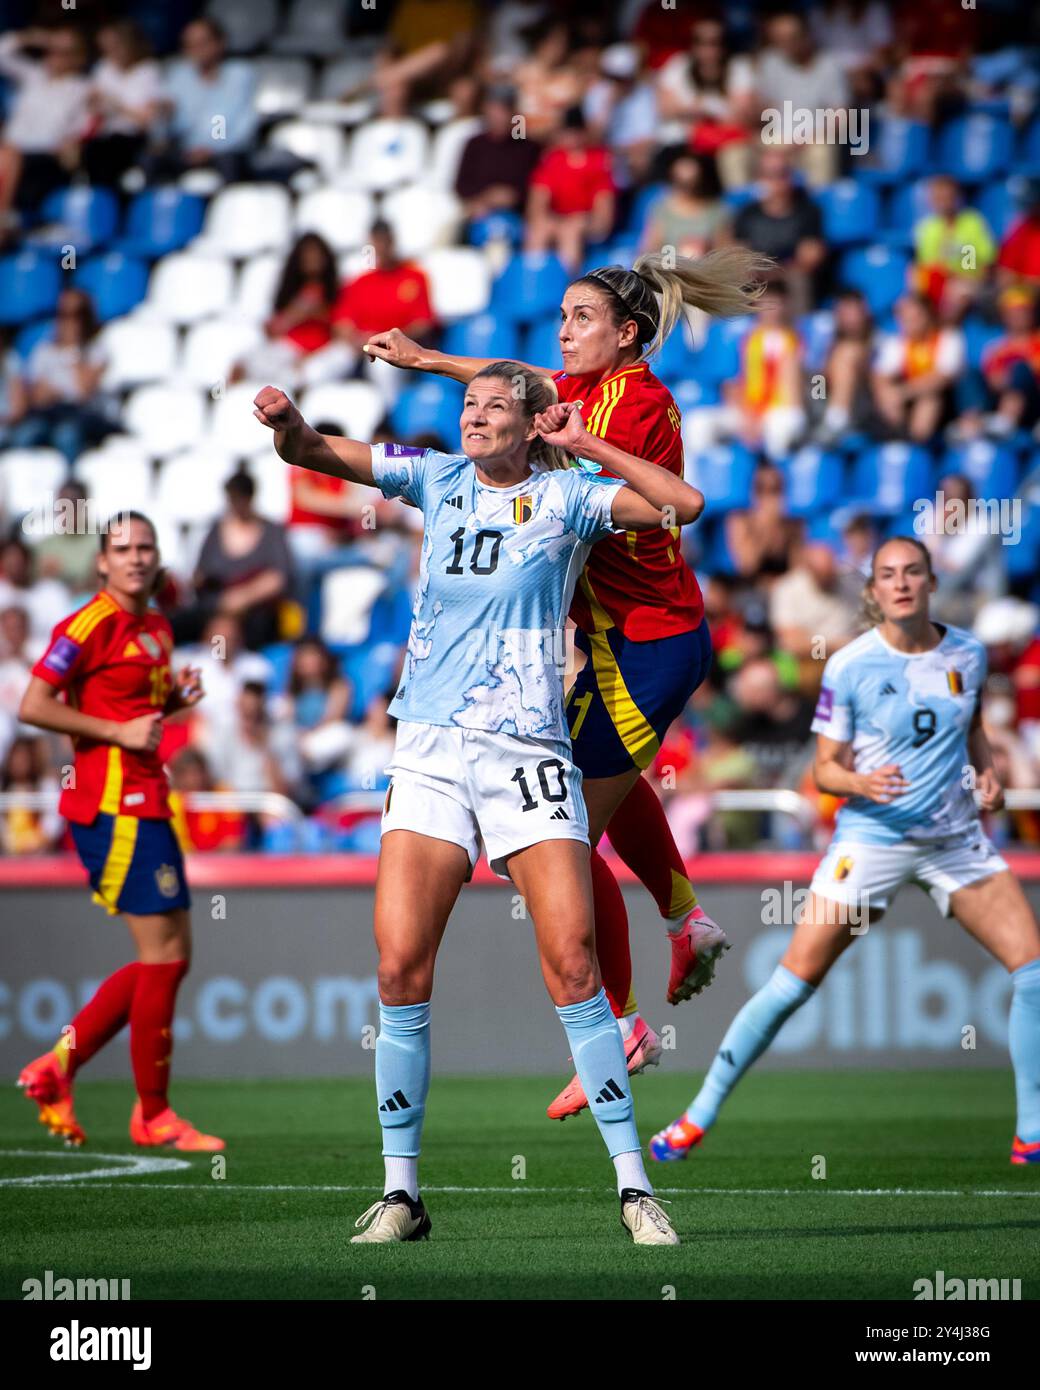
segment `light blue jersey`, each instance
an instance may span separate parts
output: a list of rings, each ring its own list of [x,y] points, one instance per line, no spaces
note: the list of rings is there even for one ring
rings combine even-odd
[[[838,812],[835,840],[875,844],[938,839],[973,829],[977,816],[968,768],[967,736],[986,675],[985,648],[968,632],[948,626],[938,646],[924,653],[904,654],[889,646],[874,628],[836,653],[827,661],[812,731],[852,745],[854,770],[866,773],[889,764],[898,765],[909,788],[887,805],[852,796]]]
[[[611,521],[611,504],[620,479],[600,479],[576,468],[536,472],[512,488],[494,488],[479,481],[472,461],[466,457],[390,444],[371,447],[374,477],[386,498],[402,497],[422,509],[425,521],[418,583],[404,671],[390,711],[397,719],[557,740],[568,738],[563,712],[564,631],[573,590],[593,543],[619,529]]]

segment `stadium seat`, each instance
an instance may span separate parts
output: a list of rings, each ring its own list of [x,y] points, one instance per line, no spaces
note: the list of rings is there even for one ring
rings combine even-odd
[[[249,319],[221,318],[195,324],[188,330],[178,365],[179,374],[189,383],[209,391],[219,382],[225,382],[233,366],[260,341],[261,334],[256,323]]]
[[[568,284],[568,275],[560,260],[551,253],[521,252],[513,257],[495,282],[492,290],[491,309],[493,313],[514,322],[529,323],[539,318],[557,313]]]
[[[845,252],[841,260],[838,281],[841,286],[858,290],[864,295],[875,317],[880,318],[888,314],[895,302],[905,291],[910,257],[899,249],[875,244],[867,247],[853,248]]]
[[[73,285],[90,293],[99,320],[104,323],[128,314],[144,301],[147,295],[149,275],[147,264],[143,261],[129,257],[121,252],[114,251],[89,258],[78,267],[73,276]]]
[[[371,120],[359,128],[354,135],[345,167],[339,181],[343,186],[368,189],[374,192],[384,192],[401,185],[419,181],[427,165],[429,157],[429,140],[425,127],[413,118]]]
[[[717,384],[735,377],[740,369],[740,342],[752,322],[746,315],[730,320],[711,319],[704,343],[691,356],[689,364],[689,376],[701,382]]]
[[[392,226],[397,248],[402,257],[413,258],[438,247],[451,245],[462,218],[462,207],[453,192],[419,185],[412,185],[388,193],[382,202],[382,215]]]
[[[228,51],[233,54],[249,54],[267,48],[278,26],[279,10],[277,0],[208,0],[205,10],[206,15],[221,25],[227,35]]]
[[[268,136],[269,144],[276,148],[286,150],[299,158],[315,165],[325,180],[334,178],[344,165],[346,145],[344,134],[336,125],[305,120],[289,120],[280,123],[273,128]]]
[[[77,254],[86,253],[111,240],[118,225],[118,205],[115,195],[107,188],[78,185],[57,190],[44,200],[40,209],[40,221],[45,225],[29,235],[30,242],[58,252],[67,244],[74,246]]]
[[[947,449],[940,466],[940,475],[957,474],[968,478],[975,496],[982,498],[1009,498],[1016,494],[1018,483],[1018,465],[1015,453],[1006,443],[980,438]]]
[[[466,145],[473,135],[482,129],[482,123],[478,117],[462,117],[445,122],[436,132],[433,138],[425,181],[431,187],[454,192],[459,165]]]
[[[844,469],[841,456],[814,445],[805,445],[779,464],[786,481],[786,503],[788,512],[793,516],[805,517],[821,511],[828,511],[840,503],[844,489]]]
[[[157,385],[141,386],[132,391],[125,404],[122,417],[125,429],[138,440],[149,455],[162,458],[195,444],[203,434],[205,425],[205,396],[196,387]]]
[[[457,320],[445,329],[442,342],[443,350],[446,354],[487,358],[516,359],[521,353],[519,336],[515,324],[498,321],[492,314],[486,312]],[[524,360],[539,362],[544,359],[524,356]],[[529,352],[526,346],[522,353]]]
[[[738,443],[718,445],[696,452],[687,458],[686,471],[687,480],[704,494],[707,512],[714,516],[734,508],[747,506],[750,500],[751,482],[755,467],[755,456],[744,446]]]
[[[367,242],[372,222],[375,216],[373,199],[369,193],[363,191],[324,187],[307,194],[298,201],[293,227],[297,236],[310,231],[321,235],[337,253],[355,249]]]
[[[177,353],[177,332],[167,323],[141,321],[131,317],[114,320],[105,326],[100,336],[100,343],[107,357],[107,365],[102,385],[109,389],[125,390],[132,387],[169,378],[173,372]]]
[[[321,580],[321,636],[328,643],[356,644],[365,641],[371,629],[371,616],[373,605],[386,586],[386,574],[375,567],[359,565],[331,571]]]
[[[312,85],[310,65],[304,59],[267,56],[254,60],[253,67],[256,78],[256,109],[262,118],[269,119],[293,115],[301,110],[310,96]]]
[[[440,378],[431,377],[402,391],[390,409],[390,422],[396,439],[404,443],[420,435],[431,434],[439,435],[447,449],[454,450],[459,446],[459,422],[464,394],[460,385]]]
[[[1030,177],[1040,177],[1040,116],[1034,116],[1021,133],[1019,144],[1015,159],[1015,167],[1018,172]]]
[[[111,248],[130,256],[153,259],[181,249],[201,231],[205,214],[205,200],[174,185],[141,191],[131,202],[127,216],[124,234]]]
[[[155,493],[155,512],[174,524],[203,525],[210,523],[225,510],[226,502],[223,487],[225,481],[236,469],[236,460],[233,455],[210,442],[165,459],[160,468]]]
[[[681,415],[685,416],[686,412],[700,410],[719,405],[720,393],[717,383],[697,380],[688,376],[669,385]]]
[[[382,395],[371,383],[364,381],[328,383],[307,388],[301,395],[298,407],[310,422],[323,421],[334,422],[346,436],[363,441],[371,439],[386,413]]]
[[[19,329],[14,339],[13,348],[16,356],[25,362],[34,348],[39,342],[53,338],[55,324],[54,319],[36,319]]]
[[[690,377],[693,371],[696,350],[691,338],[691,331],[688,323],[683,317],[666,339],[660,350],[650,361],[651,371],[666,384],[671,386]]]
[[[871,149],[868,163],[862,159],[855,160],[854,165],[857,177],[869,182],[888,184],[900,183],[918,177],[924,170],[928,160],[929,129],[926,124],[898,117],[888,117],[876,123],[871,121]]]
[[[880,201],[875,188],[851,178],[843,178],[821,189],[817,196],[823,219],[824,237],[832,247],[845,246],[870,241],[875,237],[880,221]]]
[[[75,476],[84,486],[98,517],[106,518],[123,509],[133,509],[150,512],[154,499],[152,461],[138,443],[120,436],[112,436],[103,447],[86,451],[76,461]]]
[[[1006,236],[1019,217],[1024,213],[1029,191],[1029,179],[1023,174],[1015,174],[1006,179],[998,179],[986,185],[975,200],[975,204],[984,217],[998,240]]]
[[[237,458],[245,458],[258,452],[265,446],[272,447],[273,433],[254,417],[253,402],[257,393],[265,383],[261,381],[244,381],[225,387],[213,401],[208,438],[219,449],[230,453]]]
[[[823,370],[834,338],[834,319],[833,310],[821,309],[802,316],[797,323],[803,346],[805,368],[811,372]]]
[[[273,311],[274,300],[286,257],[277,253],[268,253],[248,260],[240,270],[236,284],[232,310],[235,315],[261,322],[267,319]]]
[[[1013,133],[1009,121],[996,116],[978,113],[954,118],[939,131],[935,144],[935,162],[937,169],[954,176],[963,182],[983,182],[1001,175],[1010,167],[1013,144]]]
[[[445,246],[426,252],[420,263],[428,278],[434,311],[443,322],[486,311],[491,298],[491,279],[486,260],[480,252],[468,247]]]
[[[189,252],[179,252],[162,259],[153,269],[143,310],[151,317],[177,324],[186,325],[220,314],[229,306],[234,278],[230,262],[223,258],[199,255]]]
[[[55,449],[41,447],[29,449],[10,449],[0,452],[0,510],[10,522],[28,513],[40,510],[51,511],[54,496],[66,480],[68,465],[65,456]]]
[[[646,185],[638,189],[633,198],[622,232],[639,240],[644,230],[649,210],[667,189],[667,184],[661,182]]]
[[[928,192],[929,181],[926,177],[915,181],[900,183],[889,191],[884,221],[886,239],[895,244],[913,245],[914,229],[917,223],[930,212]]]
[[[562,365],[561,361],[559,335],[560,323],[560,314],[556,313],[545,316],[525,329],[522,340],[522,347],[517,354],[521,360],[535,365],[557,369]],[[503,322],[502,327],[511,329],[516,334],[516,326]],[[507,358],[510,354],[502,352],[500,357]]]
[[[986,346],[1002,335],[1003,331],[1000,326],[989,322],[977,315],[968,315],[961,324],[961,330],[965,341],[966,359],[969,366],[979,368]]]
[[[226,187],[215,196],[208,207],[202,234],[192,243],[191,252],[197,255],[210,254],[227,256],[236,259],[246,259],[268,250],[277,250],[285,247],[290,237],[292,209],[288,191],[281,184],[243,183]]]
[[[276,40],[276,50],[289,54],[298,54],[315,58],[325,58],[342,52],[346,45],[346,19],[349,0],[323,0],[319,5],[312,0],[292,0],[283,27]]]
[[[362,52],[354,51],[355,46],[352,41],[350,54],[335,58],[324,66],[319,80],[317,96],[321,103],[342,103],[346,93],[365,86],[370,80],[372,65],[371,57]]]
[[[867,448],[857,459],[853,467],[850,505],[872,513],[893,515],[907,510],[915,499],[928,496],[932,489],[932,465],[928,452],[920,446],[901,441],[895,441]]]
[[[62,273],[57,258],[39,249],[26,247],[16,253],[0,258],[0,325],[18,325],[43,315],[50,315],[55,309],[61,288]]]
[[[290,471],[273,446],[273,436],[268,432],[269,438],[264,448],[251,455],[246,462],[246,469],[256,482],[255,508],[261,515],[280,525],[284,525],[288,518],[290,509]]]

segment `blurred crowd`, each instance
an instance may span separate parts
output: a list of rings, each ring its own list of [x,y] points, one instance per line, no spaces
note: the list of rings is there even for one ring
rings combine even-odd
[[[440,195],[454,209],[438,244],[478,252],[490,278],[559,264],[562,275],[666,247],[691,257],[739,241],[776,261],[756,319],[719,328],[691,315],[657,368],[681,404],[689,474],[708,496],[707,520],[683,538],[704,590],[716,657],[711,676],[673,728],[652,769],[683,850],[822,843],[837,807],[811,787],[811,716],[824,660],[863,629],[862,590],[872,550],[886,534],[913,529],[912,500],[940,493],[927,542],[938,578],[935,617],[974,629],[991,656],[983,717],[1007,786],[1040,789],[1040,33],[1036,11],[1010,0],[979,10],[936,0],[900,7],[869,0],[763,8],[632,0],[617,4],[407,0],[370,7],[341,0],[173,0],[166,6],[80,2],[73,15],[56,5],[1,3],[0,271],[46,241],[70,191],[103,190],[129,241],[142,196],[175,186],[206,206],[240,185],[280,185],[293,205],[336,183],[323,151],[349,127],[357,167],[406,166],[413,150],[435,150]],[[169,566],[157,601],[173,621],[179,660],[201,666],[208,698],[188,722],[169,725],[164,739],[184,842],[195,849],[374,849],[394,722],[386,712],[402,659],[422,518],[340,481],[259,463],[255,444],[224,476],[201,478],[157,447],[142,464]],[[17,708],[32,664],[54,624],[94,589],[97,535],[60,521],[112,498],[143,455],[118,452],[140,438],[107,329],[136,306],[112,312],[80,281],[63,280],[46,315],[0,314],[0,791],[44,793],[57,787],[68,750],[18,723]],[[368,335],[395,325],[420,342],[478,351],[477,313],[454,315],[386,200],[400,186],[387,176],[349,254],[328,225],[294,225],[272,267],[262,314],[226,346],[221,379],[228,390],[269,379],[331,406],[311,422],[328,434],[352,424],[332,407],[348,386],[371,412],[365,437],[454,450],[453,397],[363,361]],[[493,324],[484,349],[557,367],[552,315]],[[7,854],[46,852],[61,842],[61,823],[31,801],[0,813],[0,845]],[[713,809],[712,794],[751,788],[802,792],[812,815]],[[774,121],[796,109],[845,114],[848,138],[769,137]],[[54,515],[25,523],[27,489],[13,474],[35,460],[49,469]],[[1001,840],[1040,844],[1040,811],[1008,812],[992,829]],[[962,176],[935,154],[982,130],[993,143]],[[974,504],[998,496],[1011,503],[1023,553]],[[301,79],[300,122],[276,123],[278,84]],[[165,512],[161,500],[199,487],[204,515]],[[273,798],[288,798],[306,817],[287,823]],[[199,793],[251,794],[244,809]],[[137,250],[154,278],[166,252]]]

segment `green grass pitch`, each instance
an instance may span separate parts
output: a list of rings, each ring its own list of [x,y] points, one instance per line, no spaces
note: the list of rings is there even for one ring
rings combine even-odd
[[[130,1278],[132,1299],[697,1298],[911,1299],[916,1278],[1021,1278],[1023,1300],[1040,1296],[1040,1167],[1009,1166],[1013,1092],[1009,1072],[759,1072],[745,1079],[704,1148],[685,1163],[649,1166],[683,1241],[681,1248],[633,1248],[620,1229],[610,1166],[589,1114],[559,1125],[543,1115],[562,1079],[433,1079],[421,1177],[434,1228],[429,1242],[398,1247],[351,1247],[354,1220],[381,1191],[381,1159],[369,1081],[181,1082],[173,1092],[178,1110],[228,1139],[226,1177],[215,1179],[210,1155],[186,1155],[187,1167],[132,1176],[119,1163],[146,1154],[127,1139],[130,1083],[82,1081],[77,1106],[91,1143],[72,1155],[35,1124],[35,1108],[11,1087],[0,1098],[0,1298],[19,1299],[23,1279],[44,1276]],[[690,1076],[657,1074],[635,1082],[637,1110],[643,1141],[681,1110],[694,1087]]]

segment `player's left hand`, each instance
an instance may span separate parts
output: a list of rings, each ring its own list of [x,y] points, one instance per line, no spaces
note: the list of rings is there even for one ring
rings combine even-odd
[[[995,812],[1002,810],[1004,806],[1004,791],[995,773],[992,768],[987,768],[978,776],[976,786],[981,807],[984,811]]]
[[[176,700],[178,708],[183,709],[190,708],[199,703],[205,694],[202,684],[200,668],[187,666],[178,671],[175,681]]]
[[[583,445],[590,437],[581,416],[581,401],[554,404],[535,415],[533,423],[538,434],[550,445],[565,448],[568,452],[579,454]]]

